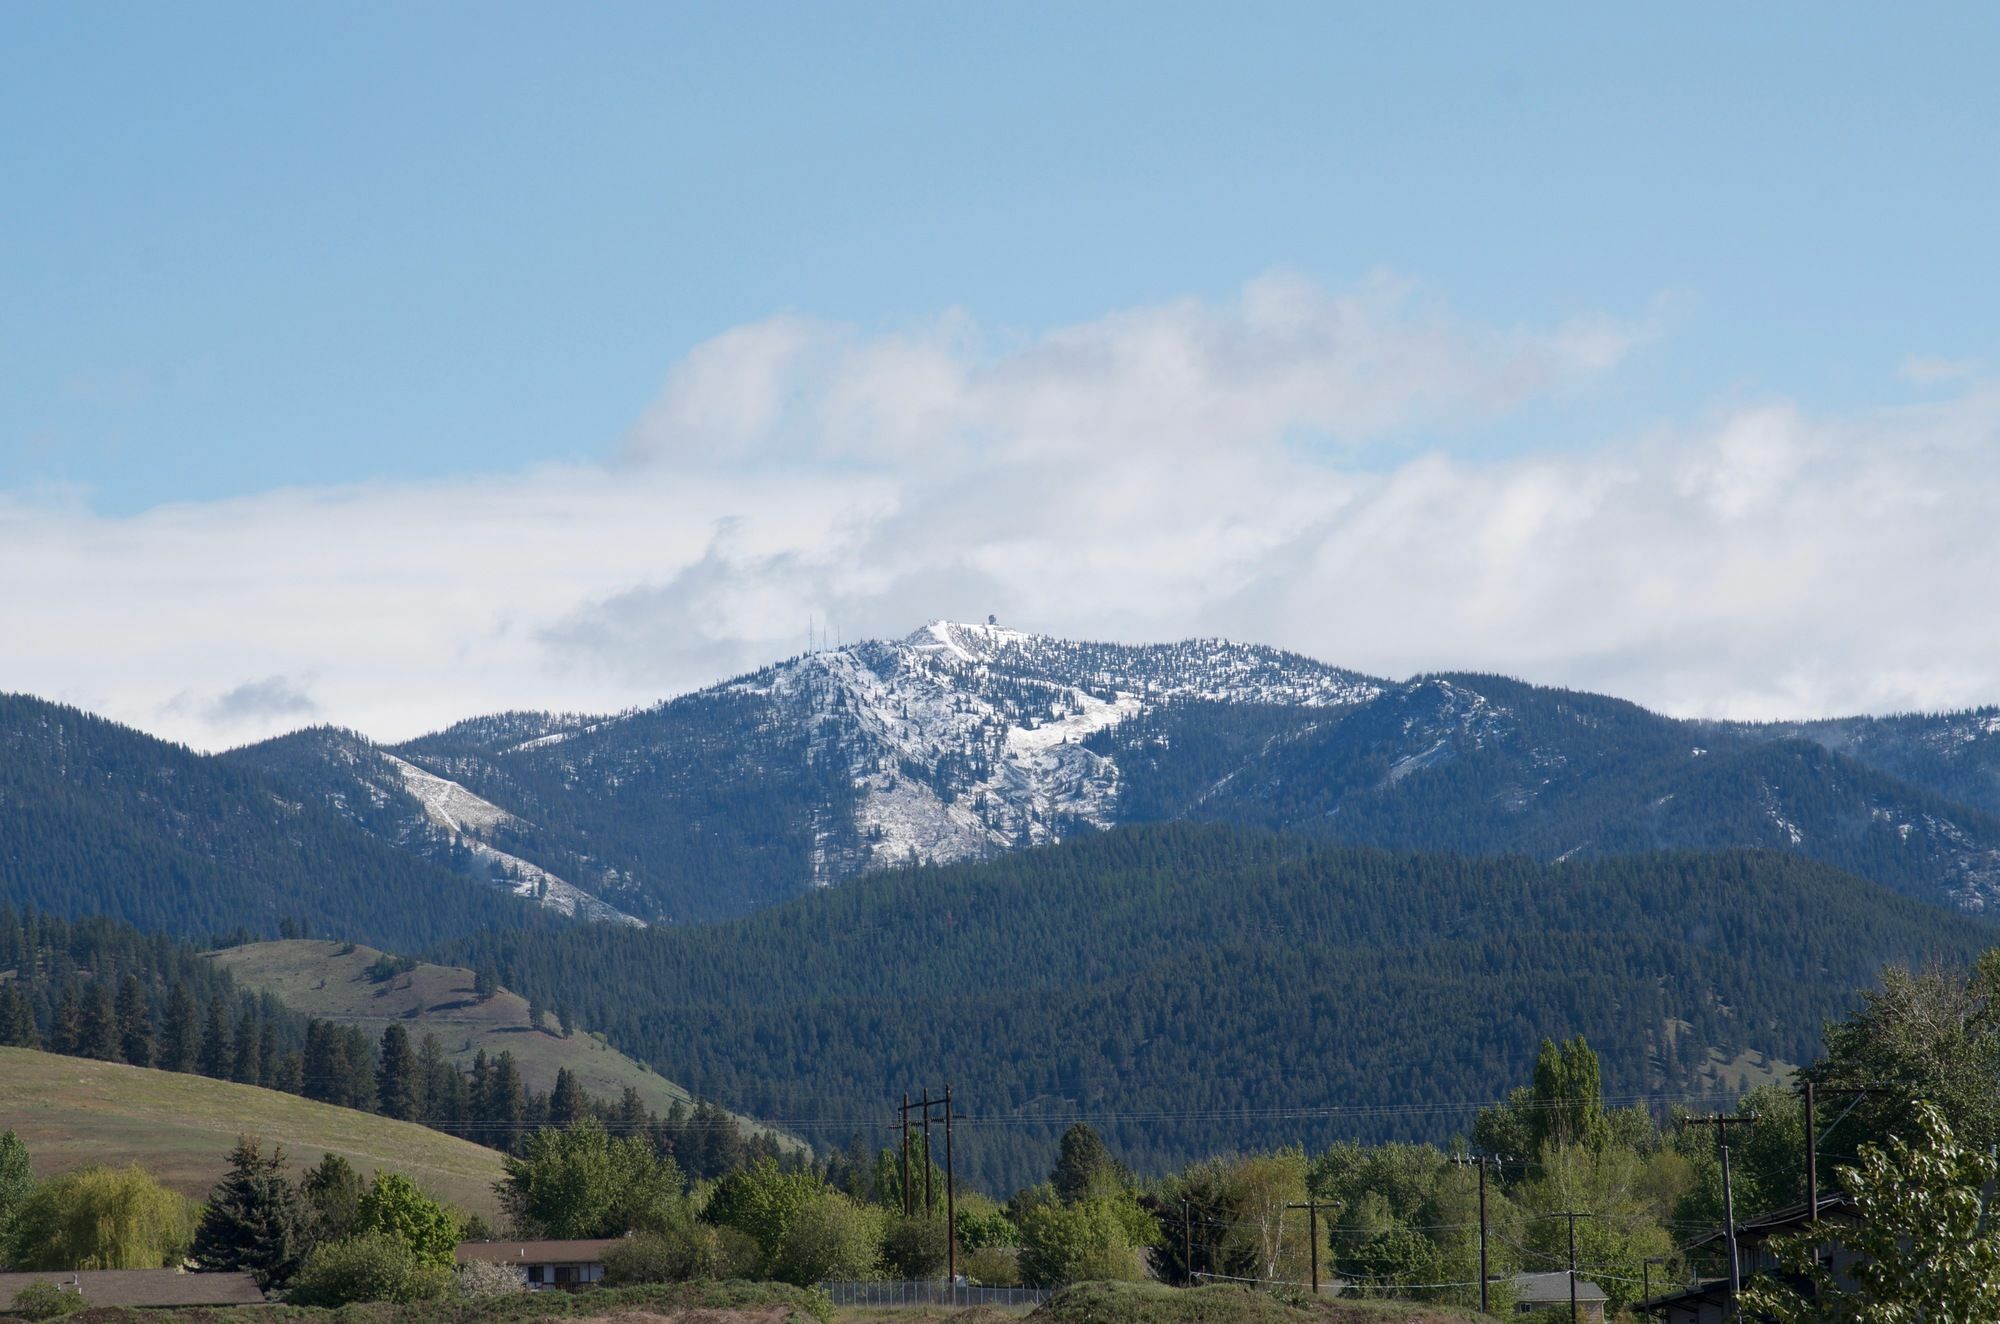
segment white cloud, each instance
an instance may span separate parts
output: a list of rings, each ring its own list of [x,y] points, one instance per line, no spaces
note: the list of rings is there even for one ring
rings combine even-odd
[[[1574,391],[1617,364],[1648,332],[1599,317],[1539,331],[1471,325],[1387,280],[1335,297],[1293,278],[1271,278],[1222,307],[1192,301],[1131,311],[1036,337],[999,337],[957,313],[916,331],[881,336],[790,317],[727,332],[679,363],[615,464],[432,483],[284,492],[108,519],[75,504],[0,503],[0,686],[47,694],[210,748],[310,718],[399,738],[471,713],[523,706],[596,710],[646,702],[798,650],[810,615],[852,637],[909,630],[931,615],[984,616],[1058,633],[1136,639],[1219,632],[1281,644],[1379,674],[1472,667],[1600,689],[1680,712],[1776,716],[2000,701],[2000,533],[2000,389],[1976,375],[1925,407],[1826,420],[1787,400],[1759,402],[1666,433],[1492,461],[1470,454],[1481,424],[1528,400]]]

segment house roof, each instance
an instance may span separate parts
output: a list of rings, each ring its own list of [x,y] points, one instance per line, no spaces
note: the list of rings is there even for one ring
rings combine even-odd
[[[1753,1220],[1738,1224],[1738,1244],[1755,1244],[1775,1235],[1805,1227],[1811,1222],[1807,1202],[1802,1202],[1765,1214]],[[1831,1217],[1852,1219],[1856,1207],[1852,1197],[1843,1192],[1821,1196],[1818,1201],[1818,1211],[1822,1219]],[[1717,1229],[1689,1243],[1684,1249],[1690,1250],[1725,1241],[1724,1229]]]
[[[1634,1303],[1632,1309],[1644,1313],[1657,1313],[1673,1307],[1691,1309],[1705,1304],[1726,1305],[1730,1299],[1728,1279],[1706,1281],[1665,1294]]]
[[[1518,1301],[1524,1303],[1566,1303],[1570,1300],[1569,1272],[1565,1270],[1539,1273],[1517,1273],[1512,1280]],[[1608,1301],[1608,1296],[1597,1284],[1578,1278],[1576,1285],[1576,1296],[1579,1303]]]
[[[133,1269],[0,1273],[0,1303],[11,1305],[18,1290],[33,1283],[76,1284],[85,1302],[92,1307],[108,1306],[142,1307],[219,1306],[263,1303],[267,1298],[249,1273],[236,1272],[183,1272],[173,1269]]]
[[[514,1264],[580,1264],[601,1262],[607,1248],[619,1244],[620,1238],[603,1239],[482,1241],[460,1243],[453,1253],[458,1263],[471,1261]]]

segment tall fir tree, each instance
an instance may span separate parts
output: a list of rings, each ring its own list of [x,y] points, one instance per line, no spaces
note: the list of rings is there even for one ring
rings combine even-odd
[[[211,1194],[192,1244],[191,1257],[205,1271],[251,1271],[264,1287],[281,1286],[297,1271],[308,1242],[308,1208],[284,1172],[284,1152],[280,1145],[266,1158],[254,1137],[241,1137],[230,1157],[230,1169]]]
[[[152,1016],[145,990],[135,974],[127,973],[121,982],[117,1002],[117,1015],[123,1060],[132,1065],[147,1067],[154,1065],[155,1049]]]
[[[8,982],[0,992],[0,1043],[15,1047],[40,1048],[41,1040],[32,1003],[16,980]]]
[[[77,1055],[105,1061],[121,1061],[117,1012],[111,988],[106,980],[99,979],[92,982],[83,1000],[79,1042],[76,1051]]]
[[[418,1048],[416,1067],[420,1119],[430,1124],[440,1126],[447,1125],[456,1118],[452,1110],[452,1078],[456,1073],[435,1033],[426,1032]]]
[[[418,1066],[407,1029],[400,1024],[393,1023],[384,1030],[379,1047],[376,1080],[377,1107],[383,1116],[409,1121],[417,1120],[422,1112]]]
[[[254,1007],[246,1001],[242,1007],[235,1031],[233,1045],[234,1050],[230,1078],[239,1083],[256,1085],[261,1079],[261,1038],[258,1019]]]
[[[209,1000],[198,1065],[200,1073],[212,1079],[225,1080],[229,1078],[234,1065],[227,1010],[221,997]]]
[[[587,1100],[573,1073],[565,1067],[560,1067],[548,1101],[548,1121],[555,1126],[567,1126],[582,1120],[588,1113]]]
[[[200,1032],[198,1015],[193,996],[186,982],[176,982],[170,990],[160,1048],[160,1065],[165,1069],[190,1073],[197,1070],[200,1060]]]
[[[60,1054],[73,1055],[78,1054],[82,1038],[82,1006],[76,987],[72,982],[63,986],[54,1008],[48,1040],[49,1051]]]

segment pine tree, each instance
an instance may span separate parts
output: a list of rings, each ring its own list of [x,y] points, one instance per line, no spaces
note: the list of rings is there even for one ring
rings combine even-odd
[[[416,1078],[418,1082],[419,1117],[427,1123],[439,1125],[453,1120],[452,1103],[452,1078],[456,1074],[435,1033],[425,1032],[417,1053]]]
[[[16,1047],[39,1048],[41,1042],[32,1004],[16,979],[8,983],[0,993],[0,1043]]]
[[[136,975],[128,973],[121,983],[117,1003],[117,1015],[123,1060],[135,1066],[149,1067],[154,1064],[154,1033],[151,1013],[144,989]]]
[[[544,1018],[545,1014],[544,1009],[538,999],[532,996],[528,999],[528,1023],[531,1030],[538,1032],[545,1032]]]
[[[302,1065],[304,1092],[306,1097],[323,1102],[340,1102],[344,1090],[347,1072],[343,1040],[331,1023],[315,1019],[309,1021]]]
[[[194,1072],[200,1063],[200,1031],[195,1004],[186,982],[174,983],[170,990],[160,1054],[160,1065],[167,1069],[180,1072]]]
[[[560,1030],[562,1037],[566,1039],[572,1036],[574,1028],[574,1023],[571,1011],[567,1003],[558,1003],[556,1013]]]
[[[260,1057],[261,1042],[258,1018],[253,1007],[247,1001],[242,1007],[234,1038],[234,1051],[229,1078],[239,1083],[258,1084],[263,1070]]]
[[[553,1125],[566,1126],[581,1120],[588,1115],[587,1099],[572,1073],[566,1068],[559,1068],[549,1101],[549,1120]]]
[[[417,1063],[407,1030],[400,1024],[392,1024],[384,1030],[380,1043],[376,1082],[377,1106],[382,1115],[406,1121],[416,1120],[421,1116],[420,1081]]]
[[[511,1150],[520,1137],[522,1124],[527,1116],[527,1101],[523,1085],[511,1052],[503,1050],[493,1064],[489,1083],[488,1100],[489,1112],[481,1119],[489,1126],[482,1139],[497,1148]]]
[[[229,1078],[234,1062],[225,1007],[221,997],[209,1001],[198,1066],[200,1073],[212,1079],[225,1080]]]
[[[364,1188],[358,1175],[348,1161],[338,1153],[326,1152],[318,1165],[308,1171],[302,1182],[302,1191],[310,1212],[312,1238],[323,1245],[348,1236],[355,1223]]]
[[[258,1054],[260,1066],[260,1075],[258,1083],[266,1088],[283,1089],[280,1078],[283,1065],[278,1048],[276,1027],[271,1019],[263,1019],[260,1026]]]
[[[105,1061],[121,1060],[117,1013],[111,989],[105,980],[97,980],[92,983],[89,993],[83,1001],[78,1044],[75,1054]]]
[[[282,1286],[297,1269],[306,1249],[307,1207],[283,1171],[284,1157],[282,1146],[263,1158],[255,1138],[242,1137],[230,1155],[231,1169],[211,1195],[192,1245],[192,1257],[204,1270],[252,1272],[263,1286]]]

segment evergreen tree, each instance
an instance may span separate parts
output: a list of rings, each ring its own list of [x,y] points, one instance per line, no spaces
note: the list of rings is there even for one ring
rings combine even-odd
[[[151,1012],[144,988],[136,975],[127,973],[121,982],[117,1003],[117,1015],[123,1060],[135,1066],[149,1067],[154,1064],[154,1033]]]
[[[212,1079],[225,1080],[229,1078],[234,1062],[226,1011],[221,998],[217,997],[209,1001],[199,1060],[200,1073]]]
[[[319,1163],[307,1172],[301,1184],[302,1193],[308,1207],[312,1240],[321,1244],[334,1242],[349,1236],[355,1225],[364,1188],[359,1176],[348,1161],[338,1153],[326,1152]]]
[[[176,982],[169,993],[165,1025],[161,1044],[160,1065],[167,1069],[180,1072],[194,1072],[200,1064],[200,1032],[194,1000],[186,982]]]
[[[548,1102],[548,1114],[550,1123],[557,1126],[567,1126],[583,1119],[588,1113],[588,1104],[583,1091],[570,1071],[565,1067],[560,1067]]]
[[[1060,1139],[1058,1158],[1049,1179],[1058,1197],[1068,1203],[1074,1203],[1090,1195],[1100,1193],[1097,1188],[1107,1180],[1121,1185],[1124,1175],[1122,1169],[1111,1156],[1098,1133],[1086,1123],[1075,1123],[1066,1130]],[[921,1144],[913,1146],[913,1156],[921,1149]]]
[[[81,1051],[83,1013],[75,984],[65,984],[54,1010],[48,1042],[49,1051],[60,1054],[75,1055]]]
[[[573,1016],[568,1005],[566,1002],[557,1004],[556,1013],[561,1034],[566,1039],[572,1036],[574,1028]]]
[[[0,992],[0,1043],[10,1046],[33,1048],[40,1047],[41,1041],[31,1002],[17,980],[8,982]]]
[[[260,1029],[254,1008],[246,1001],[241,1010],[234,1038],[234,1051],[230,1079],[239,1083],[258,1084],[262,1074]]]
[[[440,1126],[450,1123],[456,1116],[452,1109],[452,1078],[456,1073],[435,1033],[426,1032],[417,1050],[415,1077],[418,1083],[419,1115],[426,1123]]]
[[[409,1121],[417,1120],[422,1115],[421,1090],[422,1082],[408,1032],[402,1025],[393,1023],[384,1030],[380,1043],[376,1081],[377,1105],[383,1116]]]
[[[544,1017],[544,1009],[538,999],[531,995],[528,1000],[528,1022],[530,1029],[539,1032],[545,1032]]]
[[[519,1140],[527,1112],[527,1098],[511,1051],[503,1050],[492,1064],[489,1081],[487,1107],[480,1120],[486,1124],[481,1137],[486,1144],[510,1152]]]
[[[282,1089],[282,1060],[278,1044],[277,1030],[271,1018],[263,1018],[260,1023],[258,1053],[260,1072],[258,1083],[267,1088]]]
[[[331,1023],[315,1019],[309,1022],[302,1064],[305,1097],[324,1102],[340,1102],[346,1086],[347,1068],[344,1050],[344,1041]]]
[[[121,1061],[118,1019],[111,989],[105,980],[92,982],[89,993],[83,1000],[78,1044],[75,1051],[77,1055],[108,1061]]]
[[[201,1269],[215,1271],[247,1271],[256,1275],[261,1285],[282,1287],[297,1269],[307,1245],[308,1217],[306,1204],[283,1172],[284,1156],[281,1145],[264,1158],[254,1137],[242,1137],[230,1156],[230,1170],[213,1191],[195,1235],[191,1254]]]

